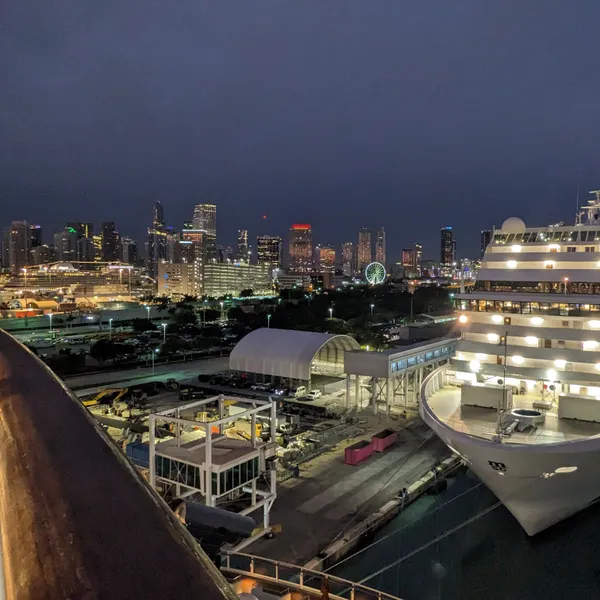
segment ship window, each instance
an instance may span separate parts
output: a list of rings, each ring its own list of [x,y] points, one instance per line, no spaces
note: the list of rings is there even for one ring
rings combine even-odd
[[[561,237],[560,235],[560,240],[563,241],[568,241],[570,237],[570,236],[569,232],[562,232]]]
[[[514,241],[515,234],[513,233],[514,234],[509,234],[506,240],[506,243],[510,243]]]
[[[588,242],[588,231],[582,231],[580,235],[580,241],[586,242],[587,240]],[[590,241],[592,241],[593,240],[595,235],[594,232],[589,232],[590,236]]]
[[[595,252],[595,247],[593,246],[586,246],[585,248],[585,252]]]
[[[536,232],[531,232],[529,242],[533,243],[537,241],[538,233]]]
[[[552,348],[552,340],[550,339],[544,339],[544,348]]]
[[[523,235],[522,233],[519,233],[515,234],[514,242],[518,242],[522,241],[523,237]]]
[[[569,327],[569,321],[562,321],[562,326],[565,327]]]
[[[567,248],[567,252],[576,252],[576,247],[572,246],[568,246]]]
[[[565,347],[565,341],[563,340],[558,340],[558,347],[563,348]]]
[[[570,241],[577,241],[578,237],[578,231],[572,231],[570,235]]]

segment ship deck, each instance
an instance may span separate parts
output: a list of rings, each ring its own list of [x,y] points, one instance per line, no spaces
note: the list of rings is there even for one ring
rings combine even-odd
[[[427,399],[427,403],[436,416],[447,425],[458,431],[478,437],[491,440],[495,435],[497,413],[495,409],[470,406],[461,406],[461,387],[447,385],[434,393]],[[504,443],[532,444],[544,444],[565,442],[600,435],[600,423],[582,421],[570,419],[558,418],[556,410],[556,403],[552,408],[545,413],[545,422],[533,431],[529,432],[514,432],[504,439]],[[539,401],[539,394],[513,395],[513,408],[533,408],[533,401]]]

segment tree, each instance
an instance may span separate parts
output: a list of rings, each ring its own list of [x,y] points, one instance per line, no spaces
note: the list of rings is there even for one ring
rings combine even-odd
[[[244,289],[240,291],[239,297],[242,298],[246,298],[254,296],[254,293],[252,289]]]
[[[113,360],[121,356],[131,353],[131,348],[125,344],[116,343],[106,339],[101,339],[91,346],[90,351],[90,355],[101,363],[108,360]]]
[[[131,323],[134,332],[139,333],[150,330],[155,330],[156,326],[149,319],[134,318]]]
[[[173,316],[174,322],[178,325],[196,324],[197,318],[194,312],[189,307],[176,310]]]

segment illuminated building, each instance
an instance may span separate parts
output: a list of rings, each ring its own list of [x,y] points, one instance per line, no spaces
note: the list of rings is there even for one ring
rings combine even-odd
[[[211,263],[203,265],[202,286],[202,294],[217,298],[229,294],[235,297],[239,296],[241,291],[249,289],[253,290],[254,295],[273,295],[273,289],[271,273],[271,269],[265,265],[232,264],[220,263]]]
[[[293,224],[289,230],[289,244],[288,248],[289,256],[289,267],[292,272],[310,272],[312,269],[312,230],[310,224]]]
[[[128,264],[133,265],[137,265],[138,261],[138,249],[137,242],[128,237],[122,237],[121,240],[121,261]]]
[[[153,222],[153,227],[156,228],[165,227],[164,212],[162,202],[158,201],[154,203]]]
[[[116,230],[114,222],[103,222],[101,228],[101,234],[102,252],[101,250],[102,261],[108,262],[118,260],[118,234]]]
[[[282,241],[281,237],[275,236],[262,235],[257,237],[257,263],[260,265],[267,265],[274,269],[276,268],[280,268],[282,263]]]
[[[52,257],[50,249],[47,245],[41,245],[31,249],[31,265],[39,265],[44,264],[50,262]]]
[[[30,225],[31,241],[31,248],[35,248],[42,245],[42,230],[40,225],[32,224]]]
[[[238,231],[237,250],[236,257],[237,261],[245,263],[250,263],[249,257],[248,236],[248,231],[244,229]]]
[[[380,263],[386,266],[386,236],[385,231],[383,227],[382,227],[376,231],[375,252],[375,261]]]
[[[365,269],[366,266],[372,262],[371,232],[365,228],[362,228],[359,232],[358,236],[357,257],[357,270],[361,272]]]
[[[422,245],[417,243],[413,248],[407,249],[403,249],[402,254],[402,266],[405,277],[420,277],[421,273],[422,249]]]
[[[480,239],[480,258],[483,258],[486,250],[491,241],[492,235],[492,230],[481,230]]]
[[[13,221],[6,234],[5,239],[7,250],[7,260],[10,270],[13,275],[19,274],[29,263],[29,256],[31,248],[31,231],[28,222],[24,221]]]
[[[440,262],[442,266],[451,266],[456,260],[456,246],[453,237],[453,231],[451,226],[441,228],[441,247]]]
[[[216,225],[216,217],[217,207],[213,204],[197,204],[194,209],[193,220],[193,227],[197,230],[202,230],[205,232],[203,240],[204,250],[204,262],[215,261],[217,257],[216,240],[217,236]]]
[[[342,244],[342,269],[344,276],[350,277],[355,273],[356,256],[354,244],[351,242],[346,242]]]
[[[158,266],[158,293],[160,296],[181,297],[186,295],[193,296],[200,296],[202,287],[201,264],[196,262],[189,263],[160,263]]]
[[[189,262],[190,257],[194,257],[190,259],[201,263],[203,262],[204,248],[204,243],[205,231],[198,229],[183,229],[181,236],[183,241],[187,243],[185,252]],[[191,244],[191,251],[189,245],[189,244]]]
[[[71,228],[67,227],[54,235],[54,244],[57,260],[62,261],[72,261],[77,259],[77,233]]]
[[[93,224],[88,222],[66,222],[66,228],[72,230],[76,233],[78,239],[85,238],[93,238],[94,234],[93,228]]]
[[[158,265],[167,259],[167,231],[164,224],[164,213],[162,203],[159,201],[154,203],[152,224],[148,229],[148,234],[146,246],[146,267],[148,274],[151,278],[156,279],[158,274]]]
[[[317,254],[319,270],[320,273],[331,273],[335,271],[336,252],[334,248],[330,246],[317,246]]]

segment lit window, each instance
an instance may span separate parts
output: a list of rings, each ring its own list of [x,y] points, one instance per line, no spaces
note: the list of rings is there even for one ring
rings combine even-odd
[[[545,260],[544,265],[546,269],[551,269],[555,267],[555,261],[546,261]]]
[[[469,320],[468,319],[466,315],[460,315],[459,320],[459,322],[464,324],[465,323]]]
[[[594,340],[586,340],[588,341],[583,341],[583,350],[594,350],[598,346],[598,342]]]
[[[600,321],[598,320],[589,320],[588,323],[590,327],[596,329],[596,328],[600,328]]]
[[[531,320],[532,325],[540,325],[544,322],[543,318],[539,317],[532,317]],[[600,326],[600,321],[599,324]]]
[[[551,381],[556,381],[557,377],[557,372],[551,369],[547,371],[547,378]]]
[[[560,245],[556,244],[550,244],[549,247],[549,251],[552,252],[558,252],[560,249]]]
[[[554,362],[554,366],[560,369],[564,369],[566,365],[566,360],[560,359],[556,359]]]
[[[491,342],[498,342],[499,338],[500,337],[496,334],[492,333],[488,334],[487,335],[487,339]]]
[[[517,261],[513,260],[509,260],[508,262],[507,260],[507,267],[511,269],[515,269],[517,266]]]
[[[480,361],[485,361],[487,358],[488,357],[487,354],[479,353],[476,354],[476,359]]]
[[[495,323],[502,323],[503,321],[503,317],[500,315],[493,315],[492,317],[492,321]]]
[[[478,372],[480,369],[480,363],[476,360],[472,360],[469,365],[472,372]]]
[[[512,361],[516,364],[523,364],[524,360],[524,358],[523,357],[519,355],[516,355],[512,357]]]
[[[527,336],[525,339],[526,343],[533,346],[538,344],[538,338],[534,336]]]
[[[522,248],[522,246],[517,244],[511,246],[511,251],[515,253],[521,252]]]
[[[600,370],[600,363],[596,363],[595,367],[596,367],[597,370]]]

